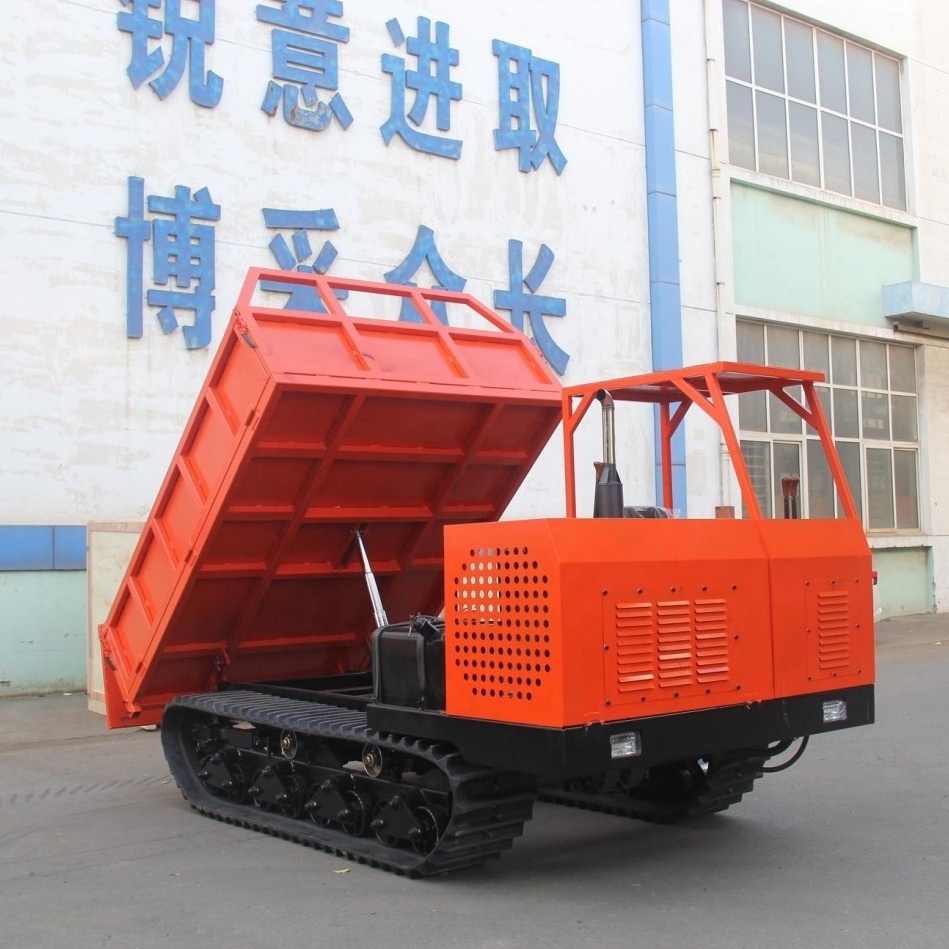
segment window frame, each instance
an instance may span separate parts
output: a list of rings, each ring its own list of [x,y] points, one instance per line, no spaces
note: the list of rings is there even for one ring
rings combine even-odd
[[[904,60],[870,45],[751,0],[723,0],[725,107],[728,128],[729,160],[733,167],[895,212],[909,212],[908,188]],[[759,78],[756,70],[755,20],[778,23],[780,33],[781,71],[780,90],[773,75]],[[809,62],[813,73],[813,101],[802,97],[799,70],[789,70],[788,24],[800,40],[802,28],[810,32]],[[826,103],[827,90],[822,88],[821,38],[839,45],[842,70],[842,102]],[[872,120],[861,114],[850,84],[851,62],[869,56]],[[773,112],[778,98],[783,104],[783,163],[772,154],[776,129],[762,129],[759,114],[761,104]],[[814,168],[797,154],[801,143],[810,146],[810,139],[800,137],[802,122],[812,114],[817,175],[794,170],[799,159],[804,169]],[[846,130],[847,190],[828,176],[836,155],[838,171],[843,174],[842,138],[832,147],[828,135]],[[869,142],[872,133],[876,196],[858,185],[857,177],[867,180],[870,152],[866,148],[855,154],[854,142],[861,139]],[[763,155],[761,149],[762,132],[772,141],[772,149]],[[797,95],[790,92],[792,74],[797,76]],[[734,19],[729,18],[743,10],[744,22]],[[746,56],[737,55],[747,41]],[[799,146],[794,146],[797,129]]]
[[[816,387],[829,429],[848,475],[848,482],[865,530],[872,536],[915,535],[922,534],[920,420],[918,346],[850,335],[804,326],[739,317],[735,320],[738,359],[742,362],[759,362],[771,366],[788,365],[787,360],[773,360],[768,331],[797,333],[797,365],[824,371],[827,380]],[[756,405],[745,396],[739,397],[737,433],[744,453],[761,451],[757,446],[767,445],[765,469],[771,482],[766,496],[756,487],[756,495],[764,516],[779,516],[780,474],[795,473],[800,476],[799,504],[801,517],[812,516],[811,509],[815,502],[823,506],[828,499],[811,498],[809,464],[810,442],[819,445],[819,440],[802,426],[797,432],[775,430],[773,423],[775,406],[773,398]],[[884,349],[886,378],[883,385],[869,383],[863,357],[863,346],[872,353],[876,346]],[[881,453],[888,453],[889,494],[884,500],[873,488],[870,459],[879,461]],[[887,399],[886,437],[876,437],[865,423],[879,420],[865,410],[865,405],[878,405],[881,394]],[[789,444],[798,445],[798,472],[775,471],[776,446],[782,449]],[[894,400],[900,400],[901,425],[906,425],[908,400],[914,400],[915,440],[906,438],[906,431],[894,432]],[[808,356],[809,336],[812,347],[816,339],[824,339],[824,365],[814,365],[813,352]],[[844,517],[840,499],[830,480],[833,513],[816,516]],[[905,377],[911,365],[913,378],[893,384],[894,360],[902,360],[899,372]],[[879,524],[881,499],[889,506],[883,510],[892,512],[892,524]],[[851,410],[844,433],[841,413],[845,400]],[[742,341],[742,333],[752,328],[759,339]],[[855,483],[851,472],[855,460],[859,467],[859,483]],[[852,376],[846,357],[852,352]],[[745,424],[759,426],[763,417],[765,430]],[[912,486],[906,480],[912,470]],[[908,350],[912,361],[904,360]],[[912,455],[913,465],[906,465]]]

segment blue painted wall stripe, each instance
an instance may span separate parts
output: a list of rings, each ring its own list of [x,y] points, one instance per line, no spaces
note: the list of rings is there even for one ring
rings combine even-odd
[[[652,360],[654,370],[681,367],[683,362],[676,181],[671,31],[668,0],[641,0],[641,26],[643,62],[644,130],[645,139]],[[685,442],[681,427],[673,439],[673,486],[676,508],[684,516],[686,512]],[[662,497],[658,410],[655,423],[656,441],[655,475],[657,501]]]
[[[9,525],[0,527],[0,572],[7,571],[85,570],[87,541],[85,526],[31,526]]]

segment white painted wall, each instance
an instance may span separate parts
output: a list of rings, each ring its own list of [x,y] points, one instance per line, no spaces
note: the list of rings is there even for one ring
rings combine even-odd
[[[529,268],[542,241],[552,247],[557,259],[540,292],[567,298],[567,318],[547,321],[553,336],[572,356],[565,383],[648,369],[649,342],[639,5],[621,0],[600,3],[580,38],[575,8],[533,0],[448,5],[428,0],[344,4],[351,42],[340,46],[340,90],[356,119],[352,126],[308,134],[259,109],[271,72],[270,27],[255,20],[254,5],[217,2],[216,40],[205,65],[225,79],[222,100],[214,110],[191,103],[185,78],[164,102],[145,85],[135,92],[126,76],[131,38],[116,28],[117,0],[62,0],[54,15],[46,4],[13,4],[1,45],[9,82],[0,106],[4,174],[0,180],[0,319],[7,372],[0,399],[5,431],[0,468],[0,524],[141,520],[147,513],[248,266],[273,266],[261,207],[335,208],[342,228],[330,236],[340,253],[331,274],[378,280],[409,253],[419,224],[430,225],[448,266],[469,279],[467,289],[490,304],[494,288],[507,289],[507,239],[522,239]],[[153,311],[146,306],[144,339],[125,338],[126,242],[113,235],[113,220],[127,213],[127,179],[143,176],[146,194],[170,195],[176,184],[208,189],[222,210],[217,229],[217,307],[211,348],[187,352],[179,332],[163,337]],[[447,21],[461,61],[452,78],[463,83],[464,100],[453,104],[451,136],[465,140],[460,162],[416,153],[396,139],[386,148],[379,129],[390,113],[390,78],[380,70],[381,53],[407,54],[393,46],[384,21],[397,16],[407,35],[414,34],[417,14]],[[560,178],[549,164],[529,175],[518,172],[515,151],[494,151],[492,133],[498,122],[497,60],[490,47],[494,37],[521,44],[562,67],[557,139],[569,162]],[[555,441],[511,511],[520,515],[562,511],[561,448]],[[625,457],[651,458],[648,427],[620,449]],[[689,268],[690,296],[707,310],[703,271]],[[651,488],[651,467],[643,461],[626,476]],[[682,256],[698,257],[685,238]],[[691,25],[693,48],[702,24]],[[690,181],[689,197],[702,190]]]

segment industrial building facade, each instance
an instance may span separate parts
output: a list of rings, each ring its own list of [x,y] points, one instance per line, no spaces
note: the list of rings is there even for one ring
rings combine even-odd
[[[465,289],[528,333],[565,385],[684,364],[734,359],[821,370],[823,402],[874,552],[880,616],[949,609],[949,446],[940,434],[949,403],[949,134],[939,109],[949,89],[949,54],[938,40],[936,0],[894,6],[883,2],[765,4],[743,0],[608,0],[589,10],[531,0],[459,5],[427,0],[266,0],[245,4],[198,0],[66,0],[55,7],[15,4],[6,41],[10,81],[0,103],[5,172],[0,183],[5,384],[0,390],[0,694],[85,686],[88,635],[102,609],[90,590],[89,525],[133,526],[145,519],[248,267]],[[780,517],[780,478],[796,473],[805,517],[838,514],[829,476],[798,418],[772,398],[742,397],[734,407],[762,510]],[[679,514],[705,518],[739,498],[715,431],[696,417],[677,446]],[[621,470],[630,500],[655,501],[652,419],[646,414],[621,436]],[[563,509],[561,458],[556,438],[510,508],[510,516],[559,515]],[[272,286],[284,305],[313,310],[317,300]]]

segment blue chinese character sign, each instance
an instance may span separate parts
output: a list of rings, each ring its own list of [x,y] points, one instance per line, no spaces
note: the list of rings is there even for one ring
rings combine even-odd
[[[202,188],[192,196],[190,189],[181,185],[176,186],[173,198],[149,195],[146,203],[144,179],[132,176],[128,180],[128,215],[115,219],[114,234],[127,241],[127,336],[140,339],[144,331],[143,302],[158,309],[157,317],[164,334],[170,334],[180,327],[188,350],[207,347],[211,339],[211,318],[215,305],[215,230],[212,224],[196,222],[217,222],[220,218],[220,207],[213,203],[207,188]],[[152,249],[152,276],[155,286],[144,293],[144,269],[145,245],[150,242]],[[194,316],[191,324],[180,325],[178,310],[192,311]],[[150,220],[145,217],[146,208],[149,213],[157,216]]]
[[[261,4],[256,7],[257,20],[277,27],[271,31],[272,61],[272,78],[269,82],[262,106],[263,111],[273,117],[281,105],[284,119],[290,125],[311,131],[322,131],[330,125],[334,117],[344,129],[348,129],[354,119],[339,90],[339,59],[338,44],[349,42],[350,30],[329,20],[343,17],[342,0],[275,0],[279,5],[279,9]],[[320,89],[332,94],[326,103],[320,100]]]
[[[339,223],[335,212],[332,208],[305,211],[269,208],[263,208],[265,226],[272,230],[293,230],[290,243],[281,232],[274,236],[268,246],[280,269],[289,272],[315,273],[326,274],[339,253],[331,241],[324,241],[320,250],[314,257],[310,231],[334,231],[339,229]],[[326,309],[314,287],[279,283],[278,281],[265,281],[260,285],[264,290],[290,293],[285,305],[287,309],[324,313]],[[348,293],[340,290],[335,292],[338,299],[346,299]]]
[[[131,35],[132,46],[130,63],[126,71],[135,90],[151,77],[149,85],[160,99],[165,99],[177,87],[187,67],[190,98],[199,106],[214,108],[220,102],[224,81],[217,74],[205,70],[206,47],[214,44],[215,34],[215,0],[197,0],[198,19],[191,19],[181,14],[181,0],[118,0],[126,10],[117,13],[117,29]],[[171,52],[167,60],[159,42],[165,35],[171,37]],[[158,19],[148,15],[151,9],[163,13],[163,19]]]
[[[396,134],[414,150],[457,160],[461,157],[462,140],[420,131],[431,100],[435,99],[436,127],[441,133],[451,129],[450,103],[462,99],[462,85],[450,79],[451,69],[459,64],[459,52],[449,45],[449,25],[436,21],[433,41],[431,20],[420,16],[417,20],[418,36],[406,38],[397,19],[389,20],[387,27],[394,46],[400,47],[404,44],[408,53],[417,59],[418,69],[406,69],[406,59],[392,54],[382,54],[382,71],[391,76],[390,117],[381,127],[384,142],[388,145]],[[406,112],[406,91],[415,92],[412,108]]]
[[[563,298],[541,295],[537,293],[555,258],[553,251],[545,244],[541,245],[535,262],[526,276],[523,273],[523,242],[514,240],[508,241],[509,291],[494,291],[494,309],[511,311],[511,324],[520,331],[526,332],[525,317],[530,327],[530,334],[546,360],[560,376],[565,372],[570,356],[557,345],[544,323],[544,316],[564,317],[566,313],[566,302]]]
[[[519,171],[526,172],[539,169],[545,160],[549,160],[559,176],[568,161],[554,138],[558,116],[560,89],[560,69],[559,64],[535,57],[529,49],[495,39],[492,44],[493,52],[498,59],[499,81],[499,127],[494,131],[496,150],[517,148]],[[532,125],[532,112],[537,126]]]

